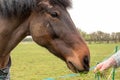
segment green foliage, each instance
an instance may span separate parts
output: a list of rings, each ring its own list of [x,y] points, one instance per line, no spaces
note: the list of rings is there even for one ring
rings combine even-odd
[[[111,33],[107,33],[100,31],[98,31],[90,33],[86,33],[86,32],[79,29],[78,29],[81,35],[84,39],[90,43],[92,42],[99,43],[108,43],[113,42],[111,43],[115,42],[114,43],[120,42],[120,32],[115,32],[117,33],[114,32],[110,34]]]
[[[18,47],[15,48],[11,55],[12,55],[12,59],[11,76],[11,80],[41,80],[45,78],[51,77],[56,78],[63,75],[72,74],[72,73],[67,67],[65,63],[58,58],[49,53],[47,50],[39,46],[32,42],[23,42],[19,44]],[[120,44],[90,44],[87,46],[89,46],[91,54],[91,67],[96,65],[96,63],[100,62],[107,57],[113,54],[112,52],[113,52],[115,46]],[[64,78],[56,79],[59,80],[95,80],[94,74],[92,69],[88,74],[80,74],[80,75],[76,77],[72,77],[63,79]],[[119,74],[120,74],[120,70],[119,69],[115,71],[117,71],[116,78],[115,80],[119,80],[120,79]],[[106,74],[106,76],[108,76],[110,72],[109,70]]]

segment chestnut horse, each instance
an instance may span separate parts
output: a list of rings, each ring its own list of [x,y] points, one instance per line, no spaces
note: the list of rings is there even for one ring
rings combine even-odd
[[[33,39],[37,44],[46,48],[53,54],[63,60],[67,65],[69,69],[76,73],[79,72],[89,71],[89,69],[90,55],[89,50],[85,42],[81,37],[74,24],[67,10],[67,8],[71,7],[71,1],[69,0],[0,0],[0,78],[3,80],[9,80],[9,71],[11,64],[10,52],[19,44],[22,39],[29,35],[31,35]]]

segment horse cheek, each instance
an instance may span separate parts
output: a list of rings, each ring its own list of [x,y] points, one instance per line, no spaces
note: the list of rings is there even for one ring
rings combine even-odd
[[[31,25],[30,29],[30,33],[34,41],[38,44],[42,46],[46,45],[49,41],[50,39],[49,35],[47,31],[43,25],[39,23],[37,24]]]

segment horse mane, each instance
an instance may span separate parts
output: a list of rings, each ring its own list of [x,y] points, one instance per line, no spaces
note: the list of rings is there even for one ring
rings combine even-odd
[[[2,15],[4,17],[11,17],[12,16],[23,17],[27,16],[31,13],[32,9],[34,9],[37,4],[37,1],[39,1],[39,2],[44,0],[0,0],[0,15]],[[71,4],[70,0],[47,0],[49,1],[51,5],[58,5],[58,6],[66,8],[71,6]]]
[[[30,13],[32,9],[32,7],[33,9],[36,4],[36,0],[0,0],[0,15],[4,16],[5,17],[17,16],[24,17],[28,15],[29,13],[30,15]]]

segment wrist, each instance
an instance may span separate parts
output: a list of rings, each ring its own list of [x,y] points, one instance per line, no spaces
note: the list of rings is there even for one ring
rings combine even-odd
[[[109,67],[116,67],[117,65],[117,64],[114,58],[112,57],[110,57],[107,61],[109,62],[107,63],[111,66]]]

